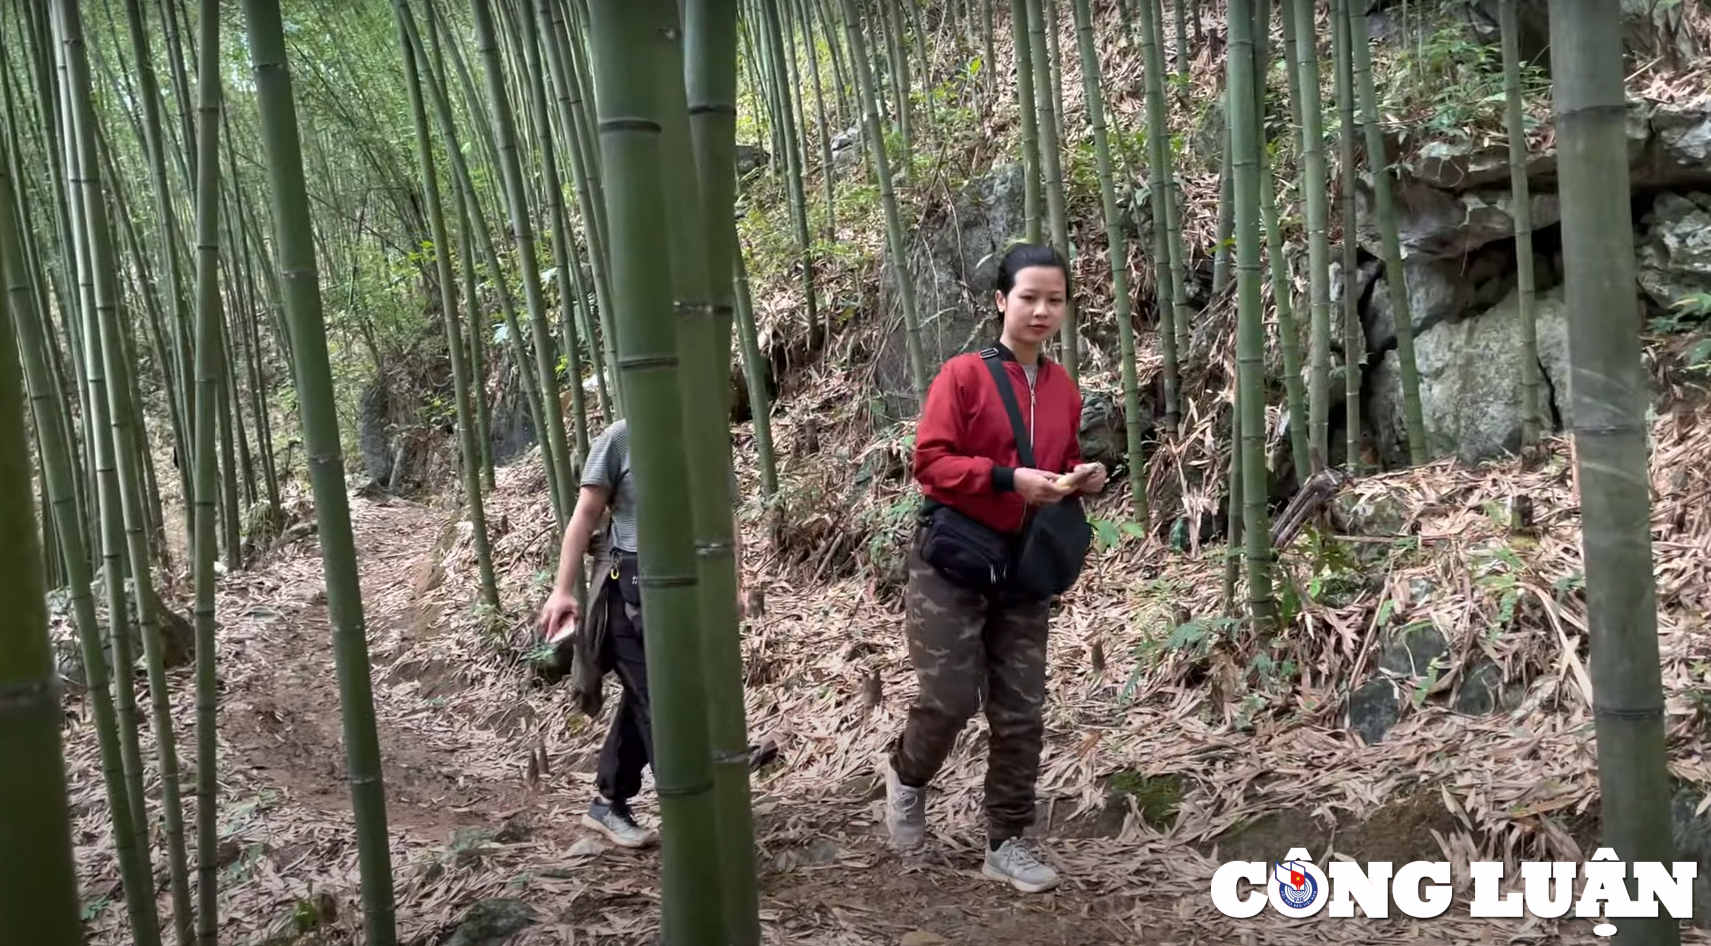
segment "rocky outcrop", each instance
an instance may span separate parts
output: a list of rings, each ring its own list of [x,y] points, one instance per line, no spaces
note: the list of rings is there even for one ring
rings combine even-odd
[[[1637,278],[1648,300],[1659,308],[1668,308],[1690,296],[1711,291],[1711,194],[1696,191],[1684,194],[1666,193],[1660,195],[1642,219],[1643,239],[1637,245]]]
[[[921,322],[921,339],[930,377],[944,360],[961,352],[974,350],[997,337],[996,311],[991,301],[998,263],[1006,247],[1024,231],[1023,178],[1020,163],[1003,164],[964,185],[951,203],[916,229],[907,252],[909,273]],[[881,271],[880,309],[887,328],[874,359],[876,392],[889,419],[913,416],[919,410],[912,386],[901,307],[895,287],[898,271],[888,253]]]
[[[1685,8],[1691,5],[1661,0],[1621,0],[1624,51],[1630,66],[1646,60],[1660,60],[1674,68],[1689,63],[1706,52],[1684,21]],[[1516,0],[1518,48],[1523,59],[1549,66],[1549,0]],[[1494,45],[1500,42],[1499,8],[1505,0],[1471,0],[1451,6],[1456,15],[1472,27],[1476,39]],[[1372,34],[1377,39],[1412,36],[1408,30],[1396,28],[1408,5],[1400,0],[1373,0],[1367,8],[1373,12]]]
[[[1469,464],[1514,451],[1519,445],[1521,362],[1513,198],[1510,193],[1507,143],[1481,146],[1431,142],[1414,149],[1393,188],[1429,453],[1434,456],[1456,455]],[[1627,125],[1637,279],[1634,327],[1691,295],[1711,291],[1711,108],[1711,101],[1689,104],[1630,101]],[[1360,270],[1347,287],[1338,264],[1330,288],[1339,312],[1344,291],[1356,293],[1366,340],[1366,375],[1362,384],[1361,421],[1383,465],[1394,468],[1407,462],[1395,324],[1369,177],[1356,192]],[[1542,416],[1548,430],[1563,431],[1572,421],[1555,152],[1542,150],[1527,159],[1532,224]]]
[[[1455,454],[1467,463],[1519,450],[1523,422],[1521,332],[1518,288],[1511,291],[1502,302],[1472,318],[1431,324],[1416,337],[1415,356],[1428,453],[1434,456]],[[1560,288],[1535,296],[1533,309],[1539,366],[1541,371],[1540,410],[1546,428],[1565,428],[1570,419],[1568,337],[1566,306]],[[1406,457],[1407,445],[1397,350],[1392,347],[1369,372],[1370,399],[1366,409],[1370,434],[1381,456]]]
[[[948,206],[914,232],[908,252],[910,275],[922,324],[922,341],[930,378],[947,358],[988,345],[999,335],[996,309],[992,300],[999,261],[1009,245],[1023,236],[1024,198],[1021,165],[1013,163],[999,166],[967,183]],[[919,410],[912,389],[902,314],[894,283],[895,271],[888,253],[883,268],[880,302],[887,328],[874,359],[874,376],[882,422],[912,416]],[[1125,463],[1128,435],[1121,391],[1099,391],[1085,390],[1080,436],[1084,456],[1117,471]],[[1153,431],[1156,405],[1151,391],[1142,393],[1142,437]],[[1084,362],[1090,351],[1090,338],[1080,338]]]

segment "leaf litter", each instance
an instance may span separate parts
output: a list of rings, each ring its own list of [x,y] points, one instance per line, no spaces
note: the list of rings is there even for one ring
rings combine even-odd
[[[744,626],[750,740],[774,739],[781,758],[752,779],[767,943],[895,943],[911,932],[964,944],[1017,935],[1029,942],[1101,943],[1143,932],[1159,942],[1288,944],[1372,936],[1390,941],[1483,942],[1520,933],[1520,921],[1467,919],[1464,888],[1443,919],[1227,919],[1213,912],[1206,890],[1226,846],[1269,818],[1264,859],[1299,843],[1315,858],[1584,859],[1599,793],[1591,737],[1576,501],[1568,444],[1552,440],[1543,463],[1466,469],[1449,462],[1356,480],[1337,500],[1338,510],[1401,509],[1386,546],[1383,580],[1334,605],[1308,600],[1278,646],[1303,672],[1295,686],[1216,684],[1208,658],[1166,645],[1173,614],[1217,615],[1222,547],[1182,556],[1142,538],[1093,553],[1083,583],[1061,601],[1054,619],[1040,819],[1064,881],[1058,892],[1029,898],[978,876],[985,723],[977,717],[960,739],[930,797],[935,842],[927,854],[901,858],[882,844],[878,766],[914,695],[895,590],[871,575],[847,574],[817,586],[803,579],[814,564],[748,538],[747,584],[764,592],[764,610]],[[447,526],[447,511],[395,498],[353,498],[403,942],[433,944],[479,899],[523,898],[543,916],[517,943],[646,943],[658,934],[658,854],[604,847],[579,825],[607,718],[592,723],[570,708],[563,687],[537,687],[518,654],[536,642],[532,610],[543,596],[558,545],[537,454],[502,470],[487,507],[509,627],[471,607],[479,585],[467,526]],[[276,551],[255,570],[226,577],[220,585],[221,939],[252,943],[291,928],[319,929],[324,942],[358,942],[358,874],[318,548],[312,535]],[[1711,451],[1711,428],[1702,410],[1673,410],[1653,422],[1653,531],[1672,774],[1689,784],[1711,783],[1697,721],[1711,650],[1701,631],[1711,553],[1710,471],[1693,461]],[[1479,717],[1412,700],[1380,743],[1367,745],[1346,727],[1347,696],[1386,628],[1429,620],[1457,655],[1442,687],[1484,653],[1520,695],[1515,708]],[[127,941],[96,750],[86,718],[70,725],[67,750],[82,880],[95,944]],[[1359,849],[1363,824],[1426,794],[1439,818],[1392,826],[1428,841],[1416,850]],[[185,753],[186,825],[194,825],[194,696],[188,669],[174,673],[173,701]],[[1173,817],[1146,818],[1110,785],[1119,775],[1177,785]],[[1534,942],[1591,942],[1590,921],[1536,921],[1525,934]],[[1505,512],[1517,495],[1530,496],[1536,525],[1524,539],[1511,535]],[[1301,539],[1279,565],[1298,584],[1313,567]],[[1480,583],[1480,561],[1505,562],[1513,581]],[[1094,517],[1120,514],[1121,487],[1092,504]],[[1492,588],[1514,589],[1508,624],[1491,633],[1503,596]],[[1240,664],[1241,634],[1230,633],[1222,660]],[[162,917],[170,916],[163,865],[156,859]],[[742,479],[753,481],[752,454],[738,441]],[[160,786],[148,766],[151,812]]]

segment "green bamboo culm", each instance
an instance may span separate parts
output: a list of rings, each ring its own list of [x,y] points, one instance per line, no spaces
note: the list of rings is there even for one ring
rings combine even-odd
[[[1155,39],[1158,34],[1158,0],[1140,0],[1145,105],[1147,113],[1147,147],[1155,287],[1156,322],[1160,349],[1164,364],[1165,428],[1168,434],[1176,434],[1181,419],[1180,400],[1180,358],[1186,353],[1178,343],[1184,334],[1177,325],[1178,319],[1186,318],[1186,312],[1174,303],[1180,296],[1177,286],[1181,279],[1181,270],[1174,265],[1171,245],[1173,221],[1169,135],[1164,108],[1163,48]]]
[[[1024,182],[1024,214],[1026,239],[1032,243],[1040,242],[1042,233],[1040,147],[1037,123],[1030,36],[1028,26],[1027,0],[1010,0],[1010,14],[1016,81],[1017,106],[1020,117],[1020,136]]]
[[[9,173],[10,162],[4,142],[0,141],[0,278],[12,298],[12,317],[37,426],[39,458],[68,587],[86,680],[86,701],[93,719],[111,821],[111,834],[125,890],[132,937],[137,946],[159,946],[158,913],[153,896],[146,827],[138,825],[129,791],[109,675],[91,584],[91,568],[83,522],[77,507],[69,428],[64,422],[62,396],[51,367],[47,326],[28,278],[16,202]]]
[[[198,894],[197,939],[200,946],[213,946],[217,940],[218,806],[218,771],[215,571],[215,510],[217,483],[214,412],[225,361],[218,351],[219,321],[223,315],[219,290],[219,139],[222,99],[218,0],[201,0],[199,13],[197,178],[196,183],[196,343],[194,349],[193,447],[187,466],[193,466],[192,557],[194,596],[197,722],[197,824]]]
[[[1284,15],[1293,17],[1298,44],[1299,86],[1314,93],[1303,96],[1301,114],[1302,192],[1304,196],[1309,265],[1310,321],[1309,454],[1313,474],[1329,466],[1329,419],[1332,327],[1328,284],[1329,248],[1327,234],[1326,164],[1323,125],[1323,108],[1319,98],[1319,53],[1316,39],[1314,0],[1288,0]]]
[[[1636,297],[1627,146],[1621,6],[1618,0],[1551,0],[1549,7],[1570,366],[1569,388],[1579,481],[1593,707],[1604,842],[1623,862],[1675,860],[1652,548],[1648,455],[1648,376],[1643,364]],[[1660,910],[1658,916],[1619,918],[1614,942],[1623,946],[1675,946],[1681,941],[1677,921]]]
[[[1385,264],[1386,284],[1397,343],[1397,360],[1410,462],[1415,465],[1425,463],[1429,457],[1419,390],[1419,381],[1413,336],[1413,323],[1400,245],[1391,179],[1383,132],[1379,124],[1377,100],[1372,75],[1369,28],[1363,0],[1358,6],[1352,2],[1346,6],[1353,77],[1364,127],[1368,168],[1370,172]],[[1353,271],[1345,275],[1346,285],[1352,284]]]
[[[32,466],[16,340],[12,331],[0,331],[0,536],[0,637],[0,757],[7,761],[0,771],[0,851],[9,852],[0,858],[0,928],[26,937],[33,946],[83,946],[84,936],[73,851],[61,728],[61,691],[48,630],[43,562],[32,483]],[[0,262],[8,256],[14,233],[0,228]],[[9,325],[10,313],[6,294],[0,293],[0,326]]]
[[[1358,229],[1354,201],[1357,182],[1355,166],[1355,115],[1352,62],[1347,11],[1348,0],[1331,0],[1331,26],[1335,74],[1334,83],[1341,128],[1339,134],[1341,193],[1339,202],[1344,234],[1355,234]],[[1361,455],[1360,392],[1365,360],[1365,343],[1356,293],[1344,291],[1342,302],[1343,360],[1345,392],[1346,471],[1358,475],[1363,465]],[[1358,266],[1358,246],[1355,238],[1342,239],[1342,268],[1345,286],[1352,285]]]
[[[1300,339],[1285,249],[1285,235],[1279,223],[1277,190],[1269,157],[1266,130],[1266,80],[1274,59],[1269,42],[1269,26],[1271,19],[1271,0],[1254,0],[1254,97],[1260,214],[1270,272],[1279,348],[1282,356],[1288,434],[1294,467],[1299,478],[1311,467],[1307,434],[1307,397],[1303,378]]]
[[[672,0],[590,0],[588,7],[602,165],[605,169],[614,303],[622,316],[616,319],[619,378],[630,424],[638,510],[639,581],[647,627],[646,661],[653,692],[654,768],[662,826],[662,942],[671,946],[713,946],[726,942],[721,905],[707,702],[703,677],[696,553],[691,537],[692,513],[679,387],[681,376],[673,298],[677,265],[665,190],[664,113],[670,98],[660,84],[684,85],[681,69],[672,75],[663,67],[671,58],[659,45],[676,39],[662,25],[677,21]],[[670,267],[674,280],[660,279],[662,263]]]
[[[735,0],[686,0],[685,9],[686,46],[682,67],[692,151],[676,148],[680,165],[692,162],[699,171],[700,207],[692,222],[702,230],[697,238],[685,217],[674,218],[672,228],[688,238],[673,246],[674,271],[679,246],[706,255],[693,288],[706,300],[702,308],[686,307],[679,329],[680,352],[684,358],[684,435],[697,471],[693,498],[702,627],[702,661],[705,674],[719,849],[719,873],[728,945],[758,946],[760,940],[741,643],[736,611],[741,563],[735,553],[737,523],[731,513],[741,498],[728,492],[732,455],[727,419],[735,281],[729,278],[738,250],[734,226],[735,183],[737,10]],[[757,416],[756,431],[765,426]]]
[[[161,789],[161,810],[176,941],[183,946],[190,944],[192,911],[184,841],[178,753],[156,616],[159,605],[153,589],[141,488],[139,434],[132,422],[133,401],[128,380],[132,360],[127,356],[119,313],[118,263],[112,241],[113,230],[98,160],[97,121],[93,98],[94,87],[79,0],[59,0],[53,5],[62,46],[68,122],[78,170],[73,179],[77,186],[88,247],[84,271],[92,285],[85,317],[84,352],[92,379],[103,377],[107,425],[90,425],[99,452],[105,450],[117,483],[117,503],[103,501],[102,514],[119,554],[109,557],[110,602],[124,609],[121,568],[128,565],[138,629],[143,645]]]
[[[1515,232],[1522,373],[1521,395],[1522,447],[1531,447],[1538,443],[1543,425],[1540,407],[1541,374],[1538,361],[1535,304],[1536,289],[1527,162],[1528,147],[1520,75],[1517,0],[1501,0],[1499,13],[1505,84],[1506,107],[1505,111],[1511,183],[1511,203]]]
[[[485,63],[485,71],[499,150],[499,166],[511,219],[511,226],[531,329],[541,405],[540,421],[546,433],[542,461],[552,485],[558,529],[563,529],[575,504],[577,491],[558,391],[554,350],[540,282],[534,235],[518,152],[517,129],[505,83],[489,0],[470,0],[479,48]],[[573,365],[576,354],[570,350],[568,357]]]
[[[397,938],[386,809],[361,596],[312,231],[292,85],[286,55],[279,0],[243,0],[274,218],[277,255],[314,499],[340,695],[347,768],[356,831],[366,936],[369,946],[394,946]]]
[[[1267,519],[1265,481],[1264,331],[1261,292],[1260,226],[1261,174],[1255,105],[1253,0],[1232,0],[1228,9],[1229,52],[1227,64],[1229,139],[1234,188],[1238,314],[1236,339],[1238,376],[1236,406],[1239,414],[1243,519],[1242,528],[1246,541],[1249,614],[1255,635],[1263,641],[1272,633],[1275,614],[1271,583],[1269,529]]]
[[[1150,518],[1141,440],[1141,409],[1136,368],[1135,343],[1128,283],[1127,243],[1116,198],[1098,61],[1088,0],[1073,0],[1073,11],[1087,109],[1092,130],[1112,278],[1112,290],[1119,333],[1122,381],[1127,429],[1127,464],[1132,508],[1135,517],[1145,528]]]

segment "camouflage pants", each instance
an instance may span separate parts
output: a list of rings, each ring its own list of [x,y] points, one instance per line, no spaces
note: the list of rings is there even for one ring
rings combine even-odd
[[[1034,821],[1036,785],[1044,739],[1043,708],[1045,694],[1049,601],[995,601],[951,583],[921,558],[917,541],[908,556],[905,634],[920,688],[903,733],[892,748],[892,763],[903,784],[923,787],[938,773],[961,731],[983,704],[990,731],[984,798],[989,840],[996,841],[1021,835]]]

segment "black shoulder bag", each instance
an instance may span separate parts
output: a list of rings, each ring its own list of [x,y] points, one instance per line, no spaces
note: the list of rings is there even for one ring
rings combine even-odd
[[[1073,494],[1054,503],[1035,508],[1022,534],[1006,584],[1007,590],[1028,598],[1048,598],[1064,593],[1076,582],[1083,568],[1092,533],[1079,494]],[[995,349],[988,349],[981,353],[994,379],[1010,419],[1022,465],[1034,468],[1035,460],[1016,397]]]

